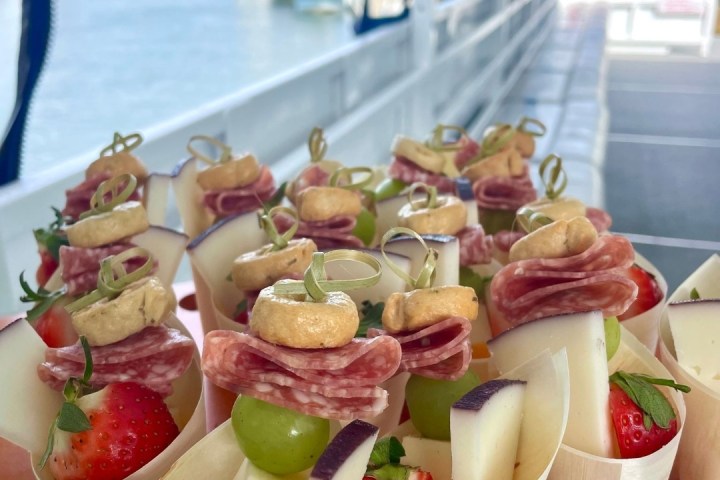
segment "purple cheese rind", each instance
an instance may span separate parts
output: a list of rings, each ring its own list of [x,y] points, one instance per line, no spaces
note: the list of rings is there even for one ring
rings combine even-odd
[[[342,429],[328,445],[317,461],[311,473],[311,478],[319,480],[330,480],[340,467],[361,444],[378,432],[379,428],[376,426],[361,420],[354,420]]]
[[[499,379],[492,380],[476,387],[451,406],[454,409],[478,411],[482,409],[483,405],[496,393],[506,387],[512,385],[520,384],[525,385],[526,381],[516,380]]]

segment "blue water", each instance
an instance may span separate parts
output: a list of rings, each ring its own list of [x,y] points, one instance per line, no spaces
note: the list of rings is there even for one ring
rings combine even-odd
[[[350,19],[342,14],[321,15],[297,12],[290,1],[251,0],[146,0],[142,2],[107,0],[92,2],[77,0],[56,0],[55,5],[55,27],[49,59],[34,100],[28,126],[21,175],[29,176],[45,167],[101,147],[110,141],[115,130],[123,132],[137,131],[170,119],[187,111],[281,73],[350,42],[353,37]]]

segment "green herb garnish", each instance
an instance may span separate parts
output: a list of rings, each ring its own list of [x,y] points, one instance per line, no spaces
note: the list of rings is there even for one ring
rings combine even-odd
[[[384,310],[385,304],[384,302],[379,302],[374,304],[367,300],[362,302],[361,311],[362,316],[355,337],[365,338],[367,335],[368,328],[373,328],[382,329],[382,315]]]
[[[59,290],[52,292],[40,287],[35,292],[24,278],[24,272],[21,272],[19,280],[22,290],[26,293],[19,299],[25,303],[37,303],[34,307],[27,312],[27,320],[32,323],[49,310],[56,301],[65,295],[66,291],[64,287]]]
[[[465,286],[473,288],[479,301],[483,302],[485,297],[485,291],[492,281],[493,276],[481,276],[470,268],[461,265],[459,273],[459,285]]]
[[[55,216],[55,220],[46,228],[39,228],[32,231],[38,245],[45,248],[56,261],[59,261],[59,251],[60,247],[70,245],[62,228],[67,225],[71,219],[62,215],[61,211],[54,207],[51,207]]]
[[[622,371],[618,371],[609,377],[610,382],[617,384],[643,412],[643,420],[645,428],[649,431],[652,427],[653,423],[664,429],[668,428],[671,420],[676,416],[672,407],[666,398],[653,385],[667,386],[686,393],[690,392],[690,387],[678,384],[672,380],[655,378],[641,374],[632,374]]]
[[[699,300],[701,297],[697,289],[695,288],[693,288],[690,293],[690,299],[693,300]]]

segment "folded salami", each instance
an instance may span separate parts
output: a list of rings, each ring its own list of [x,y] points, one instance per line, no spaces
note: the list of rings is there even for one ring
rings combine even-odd
[[[612,218],[605,210],[593,207],[586,207],[586,215],[598,232],[605,232],[609,229],[612,224]]]
[[[483,264],[487,264],[492,260],[493,242],[493,237],[485,234],[482,225],[476,224],[464,228],[456,234],[460,247],[460,265],[465,266]]]
[[[62,279],[66,285],[68,295],[73,296],[90,291],[96,288],[98,275],[98,266],[101,260],[109,256],[118,254],[135,246],[129,242],[119,242],[110,245],[92,248],[87,248],[68,246],[63,246],[59,248],[60,262],[63,267]],[[142,265],[142,260],[133,258],[124,264],[128,272],[132,272]],[[158,263],[155,262],[154,272]]]
[[[133,381],[144,385],[167,397],[172,393],[172,382],[186,371],[192,360],[194,349],[194,341],[175,329],[160,326],[146,328],[122,341],[109,345],[91,348],[94,368],[90,381],[92,388],[99,389],[112,383]],[[50,348],[46,350],[45,361],[38,366],[38,374],[41,380],[54,389],[60,391],[69,377],[81,378],[85,367],[85,359],[82,347],[79,342],[74,345],[61,348]]]
[[[352,233],[355,227],[357,222],[355,217],[350,215],[337,215],[325,220],[311,221],[300,220],[294,238],[307,238],[314,241],[318,249],[353,248],[361,248],[364,246],[362,241]],[[295,220],[285,215],[278,215],[273,218],[278,231],[283,232],[287,231],[293,224]]]
[[[205,339],[202,364],[203,371],[210,381],[221,387],[310,415],[341,420],[372,417],[382,412],[387,405],[388,392],[376,386],[395,374],[400,364],[401,348],[397,340],[386,335],[372,339],[357,338],[342,347],[326,349],[298,349],[273,344],[253,335],[231,331],[218,330],[209,333]]]
[[[441,174],[434,173],[423,169],[416,164],[404,157],[400,156],[396,156],[393,160],[388,168],[388,176],[394,179],[399,180],[409,185],[418,182],[437,187],[438,191],[442,193],[453,193],[455,190],[455,183],[454,179]]]
[[[529,176],[527,167],[525,165],[524,174],[515,176],[489,176],[480,178],[473,183],[473,189],[478,207],[485,209],[515,210],[527,203],[531,202],[537,198],[536,190]]]
[[[214,214],[223,217],[235,214],[242,214],[262,207],[262,203],[270,199],[275,191],[275,183],[272,174],[267,166],[261,166],[259,177],[254,181],[249,184],[230,189],[216,190],[212,189],[204,191],[204,203],[209,210]]]
[[[497,334],[513,326],[546,316],[590,310],[602,310],[605,317],[622,314],[633,301],[637,293],[637,285],[627,277],[627,269],[634,263],[634,251],[630,242],[623,237],[611,235],[601,235],[587,250],[572,256],[561,258],[533,258],[514,262],[507,265],[494,276],[491,285],[491,295],[495,310],[491,318],[493,333]]]
[[[419,330],[411,332],[404,332],[392,335],[402,345],[402,359],[400,363],[401,371],[405,371],[425,377],[442,380],[455,380],[461,377],[467,370],[472,355],[469,336],[472,327],[470,321],[466,318],[453,316]],[[380,329],[368,329],[368,338],[380,338],[389,333]]]

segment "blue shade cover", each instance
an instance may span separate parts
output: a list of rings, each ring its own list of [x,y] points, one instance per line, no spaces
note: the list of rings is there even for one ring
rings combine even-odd
[[[4,135],[0,149],[0,185],[6,184],[18,178],[19,173],[23,136],[30,105],[31,98],[45,61],[50,36],[52,15],[51,0],[23,0],[22,9],[22,29],[18,59],[18,73],[17,90],[15,106],[10,118],[9,126]]]

